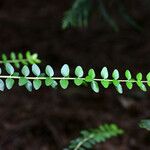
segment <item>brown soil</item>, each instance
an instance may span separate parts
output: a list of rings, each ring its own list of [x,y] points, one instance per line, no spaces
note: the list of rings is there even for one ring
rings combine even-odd
[[[50,89],[44,87],[40,90],[29,94],[24,88],[17,87],[12,90],[1,93],[0,100],[0,149],[5,150],[61,150],[68,144],[70,140],[78,135],[80,130],[84,129],[93,128],[103,123],[116,123],[125,130],[125,135],[121,137],[113,139],[105,143],[97,145],[96,150],[146,150],[150,150],[150,133],[138,127],[138,123],[141,119],[149,117],[150,111],[149,92],[145,93],[141,92],[136,88],[130,92],[126,91],[124,95],[119,95],[114,89],[102,90],[97,95],[87,88],[81,88],[71,87],[65,91],[60,89],[56,90]],[[149,55],[150,51],[149,34],[150,32],[149,27],[150,23],[149,18],[150,12],[144,3],[139,0],[127,2],[129,12],[143,24],[143,29],[140,33],[133,30],[128,24],[119,19],[121,31],[117,33],[112,32],[110,28],[102,21],[93,20],[88,29],[71,29],[64,31],[61,30],[61,22],[64,11],[71,5],[69,0],[58,1],[50,0],[32,0],[28,1],[12,0],[0,0],[0,45],[1,53],[5,52],[16,51],[26,52],[25,50],[30,49],[34,52],[38,52],[43,61],[42,66],[50,64],[56,68],[58,72],[62,64],[69,63],[72,68],[80,64],[87,70],[91,67],[95,68],[98,73],[102,66],[107,66],[112,69],[117,68],[122,72],[128,68],[133,72],[140,71],[144,73],[148,72],[150,63]]]

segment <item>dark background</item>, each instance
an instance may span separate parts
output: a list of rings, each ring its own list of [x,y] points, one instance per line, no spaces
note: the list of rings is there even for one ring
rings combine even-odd
[[[149,117],[150,112],[149,91],[144,93],[135,88],[131,91],[125,90],[124,94],[120,95],[113,89],[101,90],[99,94],[95,94],[89,88],[77,88],[73,85],[66,90],[55,90],[44,87],[38,91],[30,93],[23,88],[16,87],[13,90],[0,93],[0,148],[3,150],[59,150],[64,148],[69,142],[73,138],[77,137],[82,129],[94,128],[103,123],[116,123],[125,130],[125,135],[121,137],[112,139],[103,144],[99,144],[95,149],[108,150],[146,150],[150,149],[150,133],[138,127],[138,123],[141,119]],[[42,66],[49,64],[55,67],[57,73],[63,64],[68,63],[73,68],[77,65],[81,65],[86,70],[92,67],[99,73],[102,66],[107,66],[111,70],[118,68],[123,75],[125,69],[129,69],[135,73],[141,71],[145,74],[149,71],[150,59],[150,22],[149,18],[150,14],[148,1],[135,0],[125,1],[127,7],[129,12],[143,27],[142,32],[137,32],[125,22],[113,11],[112,12],[118,21],[120,28],[120,32],[116,33],[112,31],[110,27],[104,22],[95,16],[87,29],[77,29],[61,30],[61,23],[64,11],[68,9],[71,5],[71,0],[65,0],[59,1],[53,0],[0,0],[0,51],[8,54],[12,51],[19,52],[25,52],[28,48],[33,52],[38,52],[40,57],[43,61]]]

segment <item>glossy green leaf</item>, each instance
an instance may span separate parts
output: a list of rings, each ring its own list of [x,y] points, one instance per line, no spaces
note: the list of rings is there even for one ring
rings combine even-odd
[[[8,62],[5,66],[7,73],[11,75],[14,73],[14,69],[12,65],[9,63]]]
[[[31,57],[34,62],[34,63],[38,64],[36,63],[41,63],[41,61],[42,60],[38,59],[38,55],[39,54],[35,53],[31,55]]]
[[[136,79],[139,81],[143,80],[142,79],[142,73],[138,73],[136,76]]]
[[[2,60],[4,63],[5,65],[7,62],[7,58],[6,54],[2,54]]]
[[[94,79],[90,76],[86,76],[85,79],[86,82],[92,82],[93,80]]]
[[[104,88],[108,88],[110,84],[110,82],[106,80],[102,80],[101,83]]]
[[[147,84],[150,88],[150,81],[148,81]]]
[[[55,89],[57,86],[58,84],[54,79],[51,85],[51,87]]]
[[[114,87],[115,86],[117,86],[121,83],[117,80],[113,80]]]
[[[147,90],[146,86],[142,83],[142,85],[140,87],[141,90],[145,92],[147,91]]]
[[[28,80],[27,84],[25,85],[26,89],[30,92],[32,92],[32,87],[33,89],[32,82]]]
[[[63,89],[67,89],[68,85],[69,85],[69,81],[65,79],[61,79],[60,81],[60,85]]]
[[[16,60],[16,55],[13,51],[12,53],[11,51],[10,56],[11,59],[15,65],[15,67],[19,68],[20,66],[19,62],[17,61]]]
[[[147,81],[150,81],[150,71],[146,76]]]
[[[41,87],[42,83],[42,81],[38,79],[34,79],[36,80],[33,80],[33,86],[35,90],[37,90]]]
[[[126,84],[127,88],[131,90],[133,87],[133,83],[131,81],[127,81]]]
[[[83,79],[77,78],[75,78],[74,81],[75,85],[79,86],[83,83]]]
[[[103,79],[107,79],[108,77],[109,76],[107,67],[103,67],[101,71],[101,75]]]
[[[2,69],[0,67],[0,74],[2,74]]]
[[[48,77],[47,77],[45,81],[45,85],[48,86],[52,85],[53,81],[53,79],[52,79]]]
[[[45,69],[45,74],[46,72],[47,76],[51,77],[54,76],[54,72],[53,68],[49,65],[47,65]]]
[[[96,75],[95,76],[95,72],[94,69],[90,69],[88,72],[88,76],[89,76],[93,79],[94,79]]]
[[[3,80],[0,79],[0,91],[4,91],[5,85],[3,81]]]
[[[27,68],[29,67],[25,65],[25,67],[24,65],[21,71],[22,73],[25,77],[29,76],[30,72],[29,68]]]
[[[81,66],[77,66],[75,70],[75,75],[80,78],[83,77],[84,73],[82,67]]]
[[[99,86],[97,82],[96,81],[92,81],[91,83],[91,87],[94,92],[99,93]]]
[[[26,53],[26,57],[30,64],[34,64],[35,63],[33,59],[32,58],[30,51],[27,51]]]
[[[33,64],[32,67],[32,71],[35,76],[39,76],[41,73],[40,68],[35,64]]]
[[[19,79],[19,83],[18,81],[19,86],[23,86],[27,84],[28,82],[28,80],[26,78],[22,77],[20,78]]]
[[[119,79],[119,71],[116,69],[115,69],[112,74],[112,76],[115,80]]]
[[[120,84],[116,86],[116,90],[121,94],[123,93],[123,89],[121,84]]]
[[[27,65],[28,63],[24,58],[22,53],[18,53],[18,58],[21,62],[23,65]]]
[[[64,64],[61,69],[61,74],[65,77],[69,76],[70,70],[68,64]]]
[[[125,76],[129,81],[132,77],[131,72],[128,70],[126,70],[125,72]]]
[[[12,89],[13,86],[15,82],[14,79],[9,78],[8,77],[5,81],[7,89],[10,89],[8,90]]]

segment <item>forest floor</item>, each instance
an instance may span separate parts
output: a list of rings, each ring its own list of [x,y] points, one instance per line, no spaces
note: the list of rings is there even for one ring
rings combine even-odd
[[[17,87],[12,90],[1,93],[0,98],[0,149],[5,150],[61,150],[66,147],[71,139],[77,137],[81,129],[87,129],[96,127],[104,123],[115,123],[125,130],[125,135],[112,139],[105,143],[99,144],[95,147],[95,150],[150,150],[150,134],[145,130],[138,127],[139,120],[150,117],[150,92],[144,93],[135,87],[132,91],[125,90],[125,94],[120,95],[112,88],[106,90],[101,89],[99,94],[95,94],[88,88],[79,88],[72,86],[65,90],[55,90],[44,87],[38,91],[31,93],[27,92],[24,88]],[[80,65],[87,70],[92,67],[99,73],[102,66],[108,66],[111,71],[117,67],[123,75],[126,68],[135,73],[141,71],[145,74],[150,71],[149,67],[150,61],[149,57],[150,51],[150,42],[149,29],[150,21],[148,21],[149,13],[140,1],[130,1],[131,14],[132,14],[141,21],[144,27],[140,33],[133,30],[127,23],[121,22],[121,27],[120,32],[115,33],[102,21],[93,20],[88,29],[71,29],[63,31],[61,28],[61,22],[64,12],[70,5],[69,0],[58,1],[54,0],[47,1],[33,0],[28,1],[10,0],[0,1],[0,45],[1,53],[6,52],[8,55],[10,51],[20,52],[25,52],[28,48],[33,52],[38,52],[41,59],[43,60],[42,67],[47,64],[54,66],[57,73],[63,63],[68,63],[73,69],[76,65]]]

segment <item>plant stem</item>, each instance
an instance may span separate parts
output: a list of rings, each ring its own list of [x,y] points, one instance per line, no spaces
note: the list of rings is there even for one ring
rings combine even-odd
[[[73,80],[77,78],[75,77],[51,77],[51,79],[56,80]],[[14,76],[4,75],[0,75],[0,78],[3,79],[11,78],[14,79],[19,79],[25,76]],[[29,76],[24,78],[27,78],[25,79],[32,80],[36,79],[43,80],[47,80],[45,79],[49,77],[33,77]],[[96,78],[92,80],[97,81],[107,81],[111,82],[114,80],[112,79],[100,79]],[[132,83],[136,83],[138,81],[134,80],[130,80],[132,81],[128,80],[117,80],[120,82],[125,83],[129,81],[132,82]],[[143,80],[140,82],[144,83],[148,83],[148,81]],[[78,78],[84,80],[86,79],[84,78]]]
[[[95,136],[93,134],[88,137],[84,139],[80,142],[78,144],[74,149],[74,150],[78,150],[83,144]]]
[[[26,61],[27,63],[28,59],[23,59],[21,60],[7,60],[7,63],[19,63],[23,61]],[[6,62],[4,61],[0,61],[0,64],[4,64]]]

